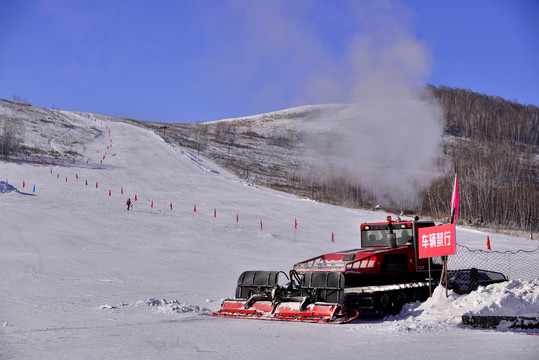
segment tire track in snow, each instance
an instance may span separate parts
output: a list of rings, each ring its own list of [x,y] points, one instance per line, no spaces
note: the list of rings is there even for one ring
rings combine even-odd
[[[51,149],[56,152],[61,153],[60,149],[54,144],[55,141],[57,137],[62,137],[66,135],[73,130],[71,128],[62,133],[61,134],[52,136],[48,141],[48,144]]]

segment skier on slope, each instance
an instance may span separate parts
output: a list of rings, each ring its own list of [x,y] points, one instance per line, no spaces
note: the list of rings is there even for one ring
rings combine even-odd
[[[132,207],[131,199],[129,197],[127,201],[126,202],[128,212],[131,206]]]

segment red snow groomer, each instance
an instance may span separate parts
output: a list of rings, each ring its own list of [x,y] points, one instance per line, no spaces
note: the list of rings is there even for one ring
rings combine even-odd
[[[321,255],[295,264],[288,275],[281,271],[246,271],[240,275],[237,284],[235,298],[223,300],[220,310],[212,314],[219,316],[276,320],[316,322],[347,322],[356,318],[361,311],[373,311],[382,314],[390,314],[398,312],[405,303],[418,300],[423,301],[429,296],[428,259],[418,259],[418,228],[435,226],[434,222],[428,221],[410,220],[393,222],[389,216],[386,222],[361,224],[361,248]],[[433,279],[439,279],[442,267],[441,258],[431,258],[431,272]]]

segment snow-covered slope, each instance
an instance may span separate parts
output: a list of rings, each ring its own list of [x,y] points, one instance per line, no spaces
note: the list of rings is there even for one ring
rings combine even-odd
[[[329,206],[251,185],[239,180],[211,162],[166,142],[153,132],[108,118],[65,112],[66,121],[82,131],[66,133],[60,128],[45,135],[48,145],[60,135],[69,136],[66,142],[81,142],[80,157],[74,162],[44,166],[42,162],[0,163],[0,359],[177,359],[198,358],[221,359],[327,358],[348,357],[387,358],[397,354],[402,358],[431,357],[448,358],[535,359],[539,350],[538,338],[523,333],[473,329],[459,324],[460,316],[471,311],[496,313],[498,308],[515,308],[519,296],[526,313],[539,317],[537,281],[514,281],[461,297],[453,294],[447,299],[438,292],[426,303],[408,305],[400,315],[382,320],[366,318],[341,326],[254,321],[217,318],[198,315],[219,308],[221,298],[232,296],[238,275],[244,270],[288,270],[295,262],[329,251],[358,247],[359,222],[379,220],[387,214]],[[538,244],[524,239],[488,234],[499,250],[513,248],[534,249]],[[469,246],[483,245],[487,234],[458,228],[458,241]],[[134,208],[127,212],[125,202],[136,197]],[[95,138],[85,136],[86,130],[97,134]]]
[[[21,141],[20,145],[23,152],[41,156],[46,159],[51,159],[55,157],[81,157],[84,150],[85,145],[100,135],[101,131],[97,126],[97,122],[84,124],[72,120],[73,113],[68,111],[52,110],[28,105],[0,99],[0,119],[3,126],[5,120],[13,122],[15,132],[14,136]]]

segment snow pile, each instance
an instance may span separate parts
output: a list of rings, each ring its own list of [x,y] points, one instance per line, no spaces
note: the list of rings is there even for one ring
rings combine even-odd
[[[384,320],[394,322],[394,331],[400,332],[405,331],[419,331],[440,330],[461,326],[462,315],[497,316],[514,316],[539,317],[539,280],[527,281],[512,281],[490,285],[486,287],[480,286],[478,290],[469,294],[460,296],[451,290],[448,291],[448,296],[446,297],[445,288],[439,286],[434,291],[431,298],[423,303],[406,304],[399,315],[388,317]]]
[[[96,308],[103,310],[105,309],[109,310],[118,309],[118,306],[114,305],[104,304],[99,306]]]
[[[136,305],[145,305],[156,308],[158,312],[165,313],[178,313],[182,314],[187,313],[193,313],[210,312],[210,310],[197,305],[191,305],[182,303],[177,300],[168,301],[165,299],[160,299],[151,298],[145,301],[139,301]]]
[[[208,313],[212,311],[208,309],[197,305],[192,305],[183,303],[177,300],[156,299],[152,297],[146,300],[139,300],[132,304],[128,302],[123,302],[119,305],[114,305],[104,304],[97,307],[97,309],[102,310],[115,310],[121,308],[127,307],[131,307],[148,306],[157,310],[157,312],[164,313],[176,313],[181,314],[192,313],[190,314],[199,313]]]
[[[487,287],[481,287],[476,291],[465,297],[463,306],[469,310],[465,315],[498,316],[512,316],[539,317],[539,279],[531,281],[520,281],[514,280],[504,283],[494,284]],[[467,300],[471,297],[472,301]]]

